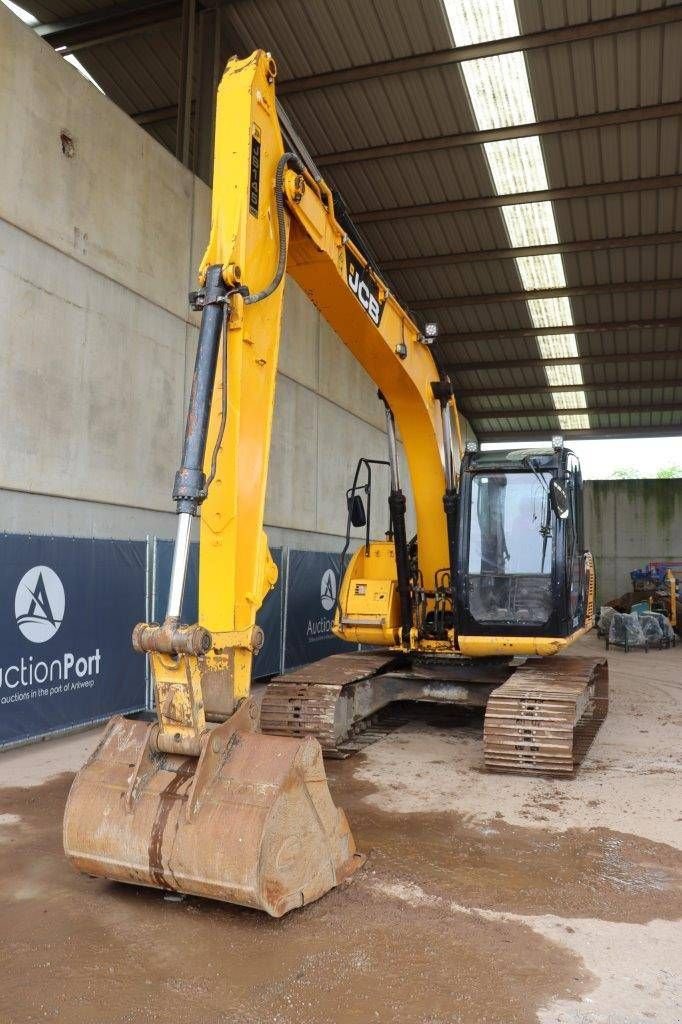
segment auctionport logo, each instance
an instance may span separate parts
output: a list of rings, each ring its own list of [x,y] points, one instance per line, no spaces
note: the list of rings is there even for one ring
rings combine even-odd
[[[95,687],[102,669],[101,649],[97,648],[93,652],[85,654],[68,650],[58,650],[42,661],[38,655],[22,653],[15,664],[5,665],[0,662],[0,706],[31,700],[54,697]],[[36,565],[24,574],[16,587],[14,613],[17,627],[25,639],[35,644],[41,644],[53,638],[60,629],[65,613],[65,592],[61,579],[53,569],[44,565]]]
[[[326,611],[332,611],[336,602],[336,577],[332,569],[327,569],[323,574],[321,580],[320,592],[322,608]]]
[[[55,571],[48,566],[38,565],[26,572],[18,584],[15,596],[15,617],[18,628],[24,637],[34,643],[42,643],[51,639],[58,631],[63,620],[65,608],[65,592],[61,580]]]

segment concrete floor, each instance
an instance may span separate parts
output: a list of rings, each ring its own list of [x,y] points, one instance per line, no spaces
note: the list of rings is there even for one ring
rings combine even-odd
[[[351,761],[331,763],[327,768],[334,797],[348,812],[359,847],[369,853],[367,864],[349,885],[278,922],[244,909],[192,899],[169,904],[157,892],[78,877],[62,859],[60,830],[63,805],[72,774],[96,743],[96,731],[0,755],[0,1022],[18,1024],[56,1019],[75,1024],[171,1021],[175,1024],[366,1024],[373,1021],[407,1024],[508,1024],[539,1021],[548,1024],[673,1024],[682,1020],[682,649],[649,653],[610,651],[612,710],[576,780],[559,781],[488,775],[481,770],[481,720],[463,724],[421,715]],[[580,643],[577,653],[598,653],[603,646],[593,636]]]

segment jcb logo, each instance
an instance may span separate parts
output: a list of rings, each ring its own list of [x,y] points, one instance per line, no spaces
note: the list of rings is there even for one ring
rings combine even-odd
[[[375,325],[379,326],[383,311],[384,303],[380,302],[378,289],[367,273],[363,273],[358,267],[352,254],[346,249],[347,283]]]

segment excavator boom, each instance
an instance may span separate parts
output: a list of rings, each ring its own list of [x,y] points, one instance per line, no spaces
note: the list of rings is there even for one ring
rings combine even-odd
[[[193,301],[202,314],[181,465],[174,486],[178,524],[165,622],[136,625],[132,645],[150,657],[158,721],[151,723],[119,717],[112,720],[97,750],[74,780],[64,814],[64,850],[76,868],[93,875],[234,902],[278,916],[319,897],[353,873],[365,858],[357,853],[345,816],[331,800],[317,739],[263,736],[258,730],[259,708],[250,698],[251,664],[264,639],[255,615],[278,575],[262,530],[290,220],[288,209],[299,204],[308,188],[316,200],[302,202],[301,213],[317,219],[316,240],[329,248],[310,251],[329,262],[332,245],[343,251],[342,233],[324,206],[322,187],[314,183],[295,155],[284,152],[274,92],[275,63],[261,50],[247,59],[230,61],[218,92],[211,235],[199,273],[200,288]],[[200,512],[199,624],[182,624],[182,602],[192,520]]]

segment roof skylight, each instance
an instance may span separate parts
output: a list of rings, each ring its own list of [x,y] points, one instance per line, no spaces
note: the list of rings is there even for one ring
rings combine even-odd
[[[65,61],[69,63],[79,71],[81,75],[85,78],[101,92],[104,94],[104,91],[99,84],[76,57],[72,54],[68,54],[64,58]]]
[[[501,208],[512,247],[531,246],[550,244],[556,244],[558,240],[552,205],[549,201],[533,204],[511,205]]]
[[[527,76],[523,53],[516,52],[461,63],[461,68],[481,130],[534,122],[535,116],[530,92],[524,86]]]
[[[461,63],[460,67],[477,124],[480,130],[535,122],[536,118],[524,54],[519,51]],[[488,143],[483,146],[496,192],[501,195],[547,190],[549,186],[539,136]],[[456,44],[462,46],[492,39],[520,35],[514,0],[443,0]],[[558,238],[552,202],[540,202],[501,207],[512,248],[558,243]],[[566,287],[566,278],[561,254],[519,257],[515,262],[524,290],[530,291]],[[574,392],[551,392],[556,410],[587,408],[580,365],[555,366],[545,368],[549,389],[568,384],[576,384]],[[570,326],[574,323],[569,298],[552,299],[529,299],[526,304],[534,327]],[[575,334],[539,337],[537,341],[542,358],[575,357],[579,355]],[[589,427],[589,415],[558,415],[561,429],[585,429]]]
[[[445,7],[455,39],[460,46],[473,44],[494,39],[511,37],[520,34],[514,4],[508,0],[444,0]]]
[[[40,24],[39,20],[36,17],[25,10],[11,0],[0,0],[7,8],[23,22],[30,27],[34,28]],[[79,71],[79,73],[98,89],[102,94],[104,91],[101,87],[77,58],[73,54],[64,55],[64,59]]]
[[[485,144],[484,148],[498,195],[547,189],[547,180],[538,137],[507,140]]]
[[[10,0],[2,0],[5,6],[22,21],[31,27],[36,27],[39,23],[37,18]]]

